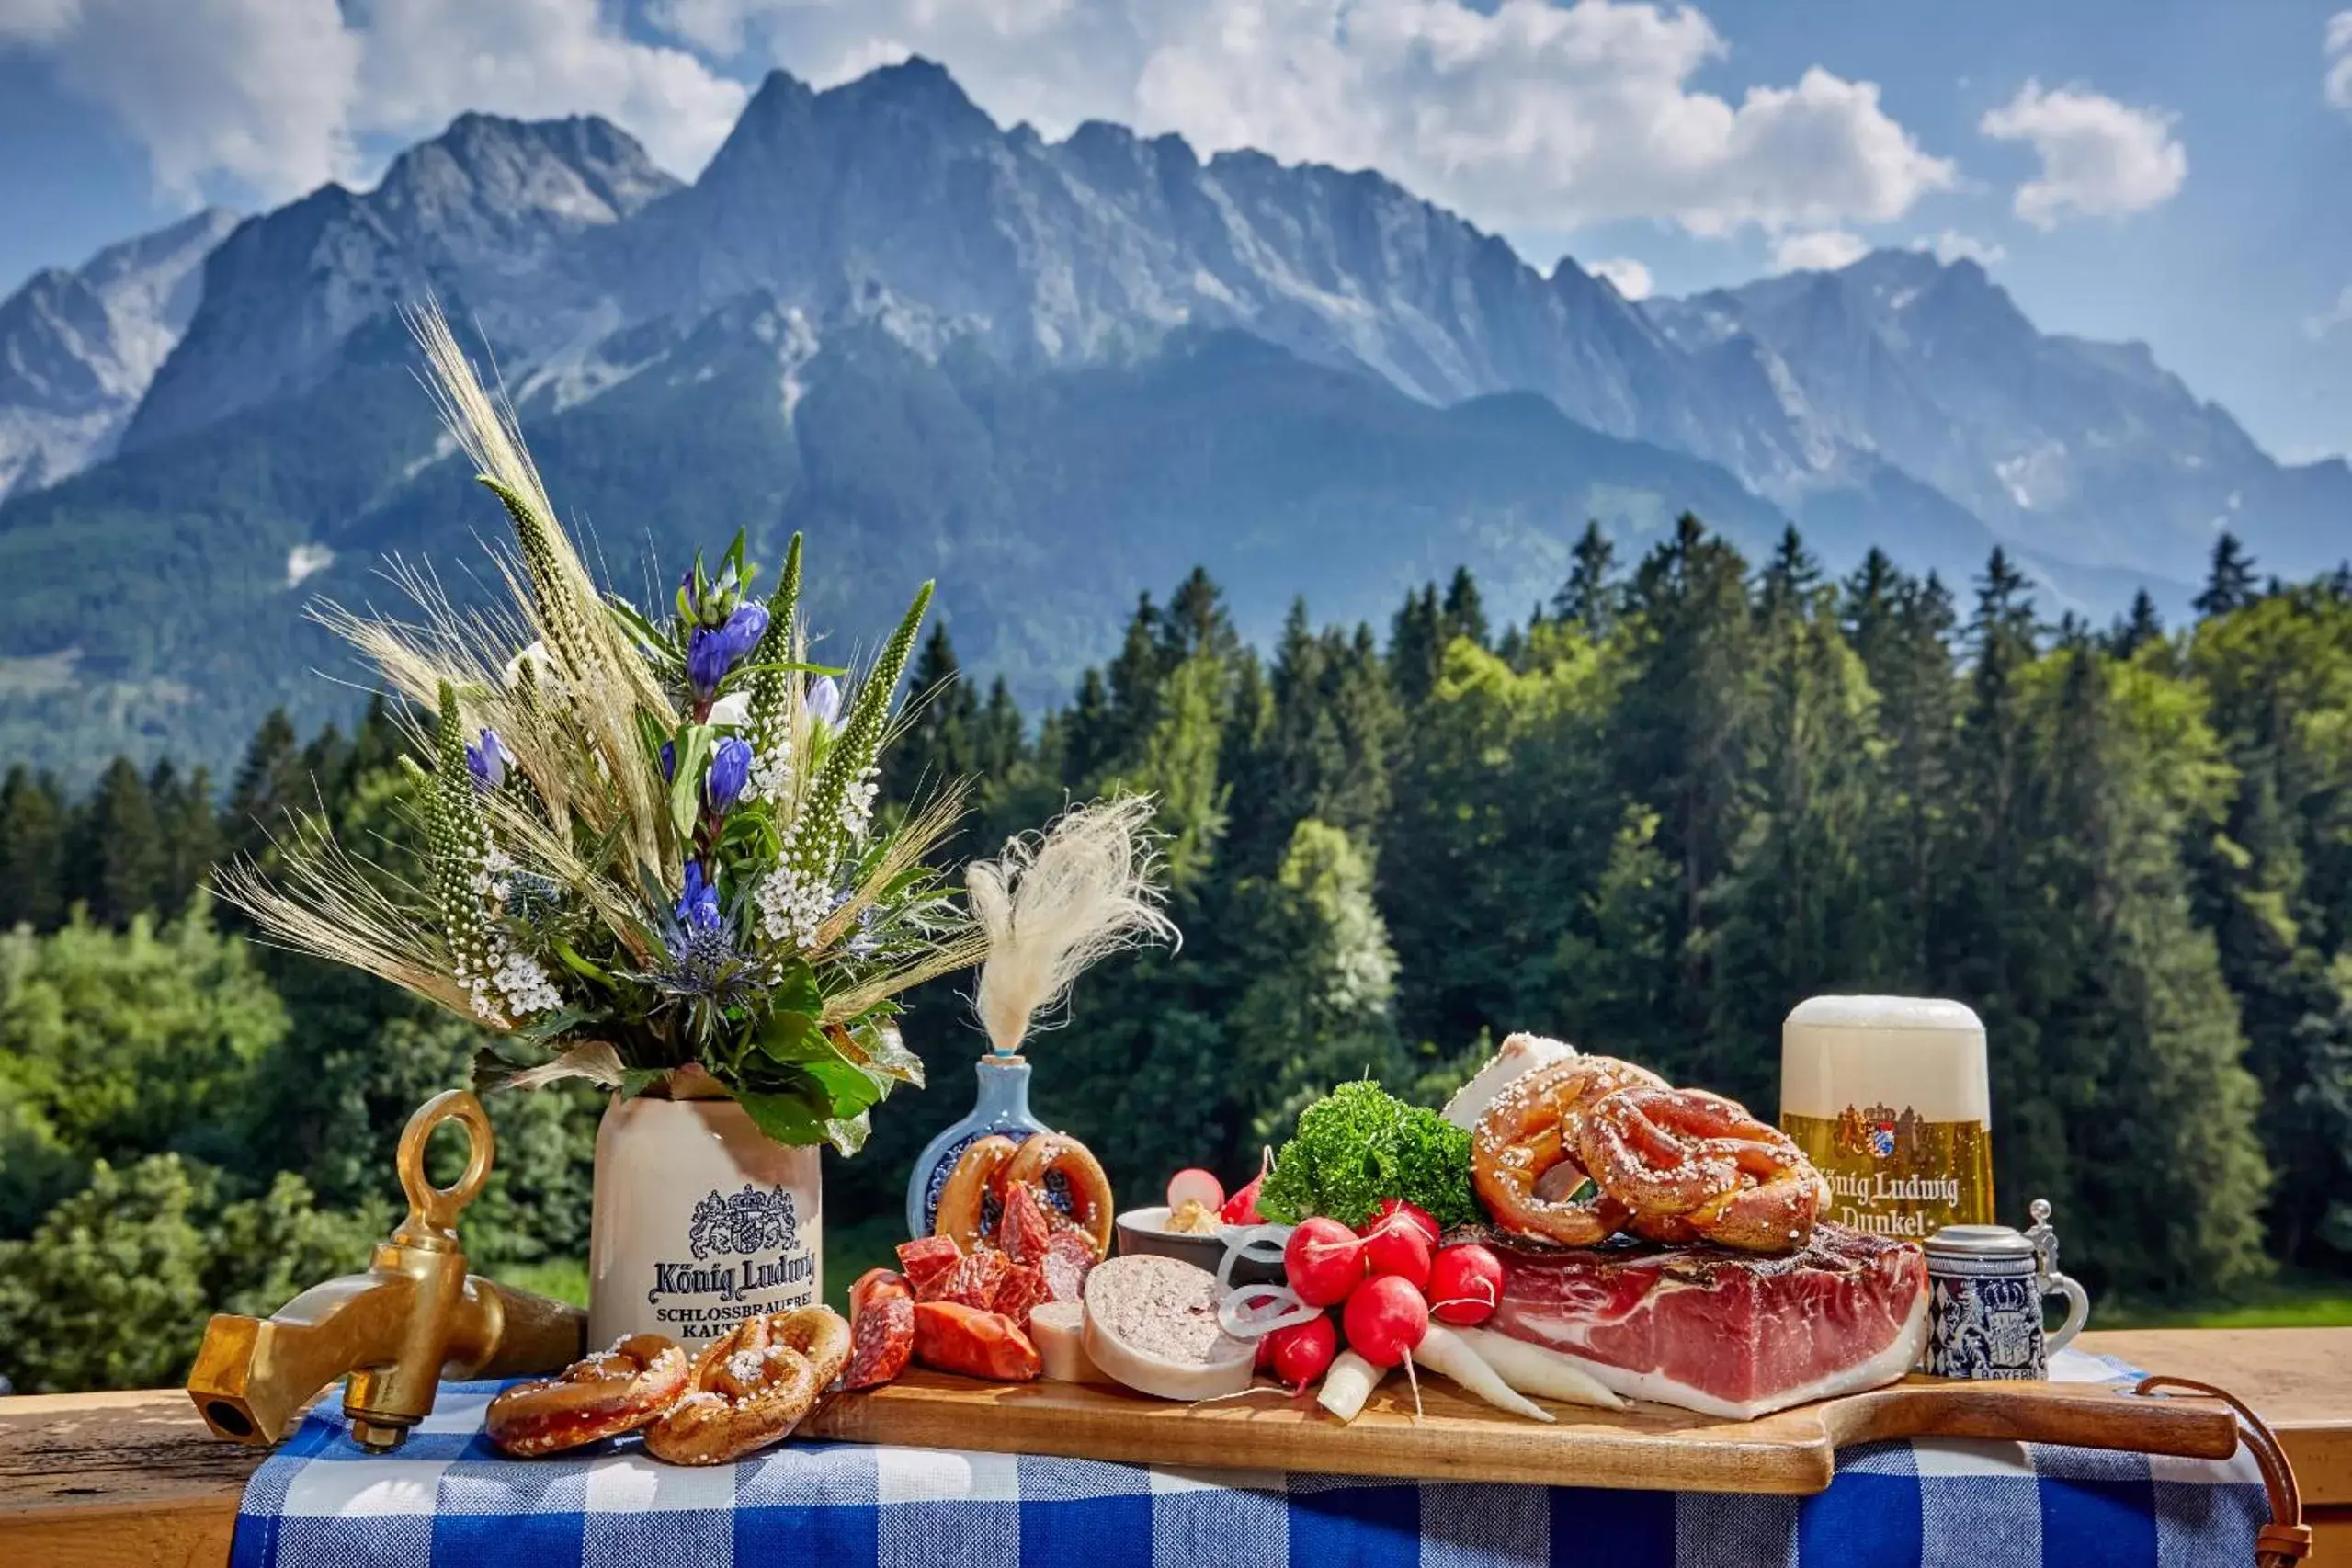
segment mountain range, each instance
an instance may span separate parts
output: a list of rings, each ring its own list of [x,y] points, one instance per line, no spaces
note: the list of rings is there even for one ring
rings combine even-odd
[[[699,178],[682,184],[603,119],[520,122],[472,114],[395,159],[372,190],[335,186],[245,220],[210,211],[31,282],[0,307],[0,750],[83,777],[114,749],[225,758],[272,705],[316,722],[351,700],[313,669],[349,674],[302,608],[314,597],[383,600],[386,557],[426,561],[463,591],[497,515],[471,492],[417,386],[401,309],[437,297],[494,358],[561,506],[588,527],[623,592],[743,528],[771,560],[786,530],[806,528],[819,621],[875,629],[929,575],[968,665],[1006,675],[1028,706],[1063,699],[1076,668],[1108,653],[1132,600],[1200,562],[1227,585],[1244,630],[1265,632],[1298,592],[1322,619],[1384,616],[1408,585],[1466,562],[1508,612],[1550,595],[1588,517],[1632,550],[1689,509],[1755,554],[1792,520],[1835,570],[1877,543],[1907,567],[1964,580],[2004,541],[2040,579],[2046,607],[2110,615],[2141,585],[2177,609],[2223,527],[2284,575],[2332,567],[2345,553],[2352,475],[2342,461],[2282,466],[2137,346],[2041,334],[1976,263],[1902,250],[1680,300],[1630,301],[1568,257],[1540,272],[1503,242],[1373,173],[1291,165],[1089,122],[1061,142],[993,122],[939,66],[916,59],[823,92],[775,72]]]

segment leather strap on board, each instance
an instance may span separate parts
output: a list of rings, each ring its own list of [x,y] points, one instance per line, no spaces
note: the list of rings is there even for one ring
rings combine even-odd
[[[2133,1391],[2143,1397],[2168,1390],[2220,1400],[2234,1411],[2242,1426],[2242,1440],[2254,1451],[2263,1477],[2273,1517],[2256,1535],[2255,1559],[2256,1568],[2294,1568],[2312,1551],[2312,1529],[2302,1522],[2299,1486],[2291,1466],[2271,1428],[2238,1397],[2214,1385],[2175,1376],[2156,1375],[2144,1378]]]

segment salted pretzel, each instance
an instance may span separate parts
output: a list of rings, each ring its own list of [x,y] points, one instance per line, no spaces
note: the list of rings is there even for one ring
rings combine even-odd
[[[848,1324],[827,1307],[809,1307],[750,1318],[711,1343],[696,1358],[686,1390],[644,1434],[645,1449],[656,1459],[678,1465],[713,1465],[730,1462],[786,1437],[848,1364],[853,1342]]]
[[[1506,1085],[1479,1119],[1472,1136],[1472,1175],[1477,1192],[1497,1221],[1511,1231],[1572,1246],[1595,1245],[1623,1228],[1632,1215],[1631,1208],[1585,1165],[1574,1137],[1585,1108],[1606,1096],[1626,1087],[1664,1087],[1664,1081],[1645,1069],[1608,1057],[1578,1055],[1533,1070]]]
[[[1577,1154],[1599,1187],[1631,1210],[1631,1228],[1654,1241],[1702,1241],[1749,1252],[1784,1252],[1802,1244],[1828,1197],[1824,1181],[1793,1141],[1733,1101],[1701,1090],[1631,1086],[1603,1097],[1581,1113],[1576,1131]]]
[[[983,1138],[965,1150],[945,1185],[936,1214],[935,1233],[953,1238],[969,1253],[985,1238],[986,1207],[993,1199],[1001,1215],[1010,1192],[1025,1185],[1042,1194],[1049,1175],[1060,1174],[1073,1203],[1071,1218],[1091,1242],[1098,1258],[1109,1255],[1116,1205],[1108,1178],[1091,1151],[1078,1140],[1061,1133],[1040,1132],[1017,1144],[1000,1134]]]
[[[1113,1233],[1115,1203],[1109,1180],[1093,1153],[1081,1142],[1063,1134],[1041,1131],[1025,1141],[1003,1174],[1005,1189],[1027,1184],[1042,1193],[1049,1175],[1062,1175],[1072,1203],[1071,1218],[1092,1238],[1098,1256],[1108,1256]]]
[[[561,1451],[636,1430],[658,1419],[687,1388],[692,1363],[678,1344],[655,1333],[625,1337],[604,1352],[585,1358],[554,1378],[515,1385],[493,1398],[485,1415],[485,1432],[492,1442],[509,1454],[525,1459]]]
[[[970,1252],[983,1237],[986,1201],[993,1196],[1001,1196],[1003,1174],[1017,1153],[1019,1145],[1007,1136],[991,1135],[980,1139],[965,1149],[943,1187],[935,1217],[935,1234],[954,1238],[965,1252]]]

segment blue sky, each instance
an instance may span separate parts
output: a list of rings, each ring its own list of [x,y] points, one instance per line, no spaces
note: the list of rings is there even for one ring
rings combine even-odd
[[[523,115],[600,111],[634,131],[675,171],[691,176],[768,64],[829,84],[915,50],[943,61],[990,111],[1059,134],[1089,116],[1185,133],[1202,148],[1240,145],[1383,170],[1510,239],[1539,267],[1564,253],[1670,294],[1840,257],[1865,244],[1932,244],[1978,255],[2045,329],[2145,341],[2199,393],[2223,403],[2273,451],[2298,460],[2352,449],[2352,231],[2342,191],[2352,159],[2352,15],[2335,3],[2124,0],[1717,0],[1696,7],[1538,0],[0,0],[0,290],[213,199],[253,210],[335,177],[366,184],[391,152],[470,107]]]

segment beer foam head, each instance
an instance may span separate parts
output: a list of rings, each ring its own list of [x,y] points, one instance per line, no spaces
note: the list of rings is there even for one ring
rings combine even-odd
[[[1989,1106],[1984,1028],[1972,1008],[1950,1000],[1876,996],[1819,996],[1801,1003],[1789,1015],[1783,1028],[1781,1108],[1784,1115],[1835,1118],[1848,1107],[1907,1108],[1929,1121],[1988,1120]]]

